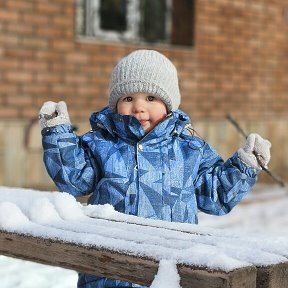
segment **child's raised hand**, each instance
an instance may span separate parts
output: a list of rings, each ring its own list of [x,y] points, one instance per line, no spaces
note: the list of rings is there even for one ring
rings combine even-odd
[[[243,147],[238,150],[238,155],[242,162],[251,167],[260,170],[262,170],[263,167],[267,168],[267,166],[269,162],[271,157],[270,152],[271,144],[268,140],[264,139],[259,135],[255,133],[253,133],[247,136],[246,142]]]
[[[68,112],[66,103],[63,101],[58,102],[58,103],[50,101],[44,103],[40,110],[39,115],[39,123],[41,130],[48,127],[53,127],[57,125],[66,124],[71,124]]]

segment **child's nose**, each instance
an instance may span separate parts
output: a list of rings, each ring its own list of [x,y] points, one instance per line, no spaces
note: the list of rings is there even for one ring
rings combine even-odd
[[[141,100],[136,100],[134,103],[133,107],[134,111],[134,113],[136,113],[143,112],[145,109],[145,102]]]

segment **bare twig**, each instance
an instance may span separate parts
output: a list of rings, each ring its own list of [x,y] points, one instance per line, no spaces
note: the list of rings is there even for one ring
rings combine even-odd
[[[280,185],[280,186],[285,187],[285,185],[284,181],[277,176],[272,173],[268,168],[263,165],[259,155],[257,153],[253,152],[258,162],[258,163],[262,169],[264,171],[276,182]],[[240,126],[236,120],[230,115],[228,114],[226,117],[235,127],[240,134],[246,139],[248,136]]]

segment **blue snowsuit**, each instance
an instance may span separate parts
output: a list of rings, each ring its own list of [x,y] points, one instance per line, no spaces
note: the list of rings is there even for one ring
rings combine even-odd
[[[221,158],[211,146],[201,139],[188,133],[187,127],[190,123],[189,117],[179,110],[170,114],[150,132],[145,135],[144,131],[137,119],[132,116],[125,116],[113,113],[109,108],[105,108],[101,111],[92,114],[90,120],[92,130],[81,137],[77,136],[69,125],[60,125],[42,130],[44,154],[44,161],[48,172],[60,191],[68,192],[76,197],[91,194],[88,204],[112,204],[117,211],[146,218],[160,219],[174,222],[197,223],[197,210],[216,215],[222,215],[228,213],[250,190],[257,178],[257,170],[247,167],[238,157],[237,152],[225,162]],[[108,279],[79,273],[78,287],[94,288],[113,287],[142,287],[124,281]]]

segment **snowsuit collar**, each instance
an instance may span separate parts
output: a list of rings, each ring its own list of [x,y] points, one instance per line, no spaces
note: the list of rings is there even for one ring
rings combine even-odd
[[[169,137],[172,135],[180,135],[183,131],[191,122],[190,118],[186,114],[180,110],[177,110],[168,114],[166,118],[161,122],[151,131],[145,135],[144,130],[139,122],[135,117],[128,115],[122,115],[113,113],[111,109],[106,107],[100,111],[92,113],[90,118],[90,122],[92,129],[97,129],[101,128],[106,130],[113,137],[117,136],[127,141],[136,142],[143,140],[147,141],[158,142]]]

